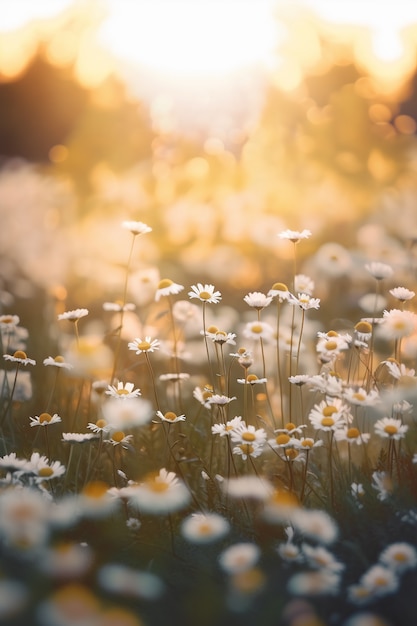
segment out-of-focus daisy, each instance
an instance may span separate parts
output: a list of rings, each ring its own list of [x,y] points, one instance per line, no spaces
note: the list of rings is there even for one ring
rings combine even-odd
[[[127,303],[119,302],[115,301],[117,302],[104,302],[102,306],[103,306],[103,310],[111,312],[120,312],[133,311],[136,309],[136,305],[132,303]]]
[[[388,473],[381,471],[374,471],[372,474],[372,486],[377,492],[377,498],[381,501],[385,501],[390,495],[392,491],[393,487],[393,483],[391,478]]]
[[[268,443],[271,448],[275,450],[286,448],[295,447],[296,445],[296,438],[292,437],[286,433],[279,433],[273,438],[268,439]]]
[[[55,356],[57,357],[53,357],[49,356],[43,360],[43,365],[66,369],[69,370],[73,369],[73,365],[65,361],[64,357],[60,355]]]
[[[99,599],[91,590],[84,586],[75,582],[71,582],[61,586],[56,590],[49,594],[36,608],[36,617],[38,622],[46,626],[67,626],[76,624],[93,625],[99,623],[104,626],[103,612],[101,610]]]
[[[178,478],[174,472],[168,472],[164,467],[157,473],[152,473],[140,484],[134,487],[130,491],[130,502],[138,507],[140,512],[156,515],[174,512],[183,508],[187,505],[190,499],[190,494],[184,483]]]
[[[144,338],[146,339],[136,338],[131,342],[128,343],[129,350],[133,350],[136,354],[140,354],[143,352],[153,352],[160,348],[160,343],[158,339],[152,339],[149,335]]]
[[[308,382],[309,382],[310,378],[310,376],[305,374],[297,374],[299,375],[295,375],[288,377],[288,379],[290,383],[301,387],[302,386]]]
[[[388,310],[390,311],[385,310],[383,314],[383,323],[380,328],[380,334],[389,339],[400,339],[411,335],[417,330],[417,315],[411,311],[395,309]]]
[[[223,484],[223,488],[228,495],[233,498],[252,499],[264,501],[271,496],[274,490],[273,486],[268,479],[257,475],[248,475],[244,476],[240,476],[227,479]]]
[[[112,594],[116,594],[128,597],[149,600],[156,600],[161,597],[165,589],[164,585],[160,578],[151,572],[140,571],[131,567],[120,564],[110,564],[103,565],[98,572],[98,582],[101,588]]]
[[[221,293],[218,291],[216,291],[214,285],[210,284],[205,284],[197,283],[197,285],[191,285],[191,291],[187,292],[190,298],[196,298],[202,302],[217,304],[221,299]]]
[[[259,292],[251,292],[243,298],[246,303],[249,306],[257,310],[261,310],[268,306],[272,301],[272,296],[268,296],[263,293]]]
[[[69,443],[85,443],[98,438],[98,435],[93,433],[84,433],[68,432],[66,433],[62,433],[62,441]]]
[[[4,469],[11,472],[26,472],[30,471],[31,467],[29,462],[25,459],[18,458],[15,452],[0,457],[0,468]]]
[[[127,399],[136,398],[141,395],[140,389],[135,389],[134,384],[130,382],[124,383],[119,381],[116,386],[112,385],[108,385],[108,389],[105,394],[109,395],[113,398],[123,399]]]
[[[201,404],[206,408],[210,408],[211,404],[210,406],[209,398],[213,396],[213,389],[210,385],[210,388],[206,386],[203,390],[199,387],[195,387],[193,391],[193,397]]]
[[[178,373],[174,372],[169,372],[171,373],[162,374],[159,376],[159,380],[163,382],[166,382],[179,383],[183,381],[187,380],[191,377],[189,373],[181,372]]]
[[[171,411],[165,412],[167,413],[162,413],[161,411],[157,411],[156,414],[162,421],[170,423],[175,423],[177,422],[186,420],[186,416],[182,414],[178,415],[175,413]]]
[[[396,287],[394,288],[389,290],[389,293],[395,298],[401,302],[409,301],[415,297],[415,292],[404,287]]]
[[[229,574],[233,574],[245,571],[253,567],[259,560],[261,553],[260,549],[256,544],[247,542],[242,542],[233,545],[225,549],[219,556],[219,563],[222,569]]]
[[[288,229],[287,230],[280,232],[278,235],[279,238],[288,240],[294,243],[298,243],[300,240],[307,239],[312,235],[311,231],[307,229],[303,229],[302,231],[296,231]]]
[[[294,439],[293,443],[295,447],[300,450],[305,450],[303,451],[308,452],[315,448],[323,446],[324,443],[322,439],[314,439],[310,437],[302,437],[299,439]]]
[[[76,579],[84,574],[89,570],[93,563],[94,559],[93,551],[88,545],[65,541],[48,548],[43,551],[41,560],[39,566],[42,572],[55,579]]]
[[[62,421],[61,417],[57,414],[52,415],[46,412],[39,414],[40,416],[30,417],[30,427],[42,426],[46,426],[61,422]]]
[[[374,406],[380,402],[379,392],[373,388],[368,391],[361,387],[346,387],[343,392],[343,398],[351,404],[358,406]]]
[[[395,572],[390,568],[384,565],[379,564],[375,564],[368,569],[361,577],[360,584],[370,591],[373,596],[381,596],[396,592],[399,587],[399,580]]]
[[[262,454],[263,450],[263,445],[255,442],[251,443],[243,442],[234,446],[232,450],[233,454],[243,457],[242,458],[245,462],[249,457],[256,458]]]
[[[360,483],[353,482],[351,485],[350,491],[352,496],[355,500],[359,509],[363,507],[361,500],[365,494],[364,486]]]
[[[388,278],[392,276],[394,272],[393,268],[389,265],[381,262],[373,262],[365,264],[365,268],[377,281],[382,280]]]
[[[93,518],[101,518],[106,516],[116,509],[118,505],[117,499],[113,498],[108,492],[109,489],[107,484],[102,481],[98,480],[88,482],[83,488],[78,497],[77,501],[79,508],[79,514],[84,517]]]
[[[222,437],[228,435],[230,435],[233,430],[239,427],[243,422],[241,416],[237,416],[230,420],[225,423],[227,424],[221,423],[212,425],[212,434],[218,434]]]
[[[141,221],[123,221],[121,225],[124,229],[128,230],[134,235],[140,235],[150,233],[153,229]]]
[[[328,362],[334,359],[344,350],[350,349],[351,337],[348,335],[342,335],[338,333],[318,333],[319,338],[316,345],[316,351],[319,355],[322,362]]]
[[[336,278],[344,276],[348,274],[352,266],[352,257],[350,252],[343,246],[335,242],[327,242],[320,247],[312,259],[316,272],[321,276]]]
[[[381,553],[379,557],[379,562],[390,568],[395,572],[402,573],[409,569],[417,568],[417,550],[412,544],[405,542],[396,542],[386,547]]]
[[[316,309],[320,309],[320,299],[316,298],[313,298],[309,295],[305,293],[298,293],[298,296],[296,297],[292,294],[290,294],[288,301],[291,305],[298,306],[303,310]]]
[[[308,572],[302,572],[292,575],[287,584],[287,589],[291,594],[299,596],[335,595],[339,592],[341,580],[339,573],[322,569],[323,570]]]
[[[20,350],[16,350],[13,355],[6,354],[2,355],[5,360],[20,364],[25,366],[28,365],[32,365],[32,366],[36,365],[36,361],[27,357],[27,355],[24,351]]]
[[[380,311],[384,309],[387,304],[387,299],[381,294],[377,294],[373,292],[371,293],[367,293],[361,296],[358,300],[358,304],[360,308],[364,311],[369,314],[375,314]],[[371,320],[367,320],[371,323],[376,324],[380,323],[378,318],[374,318]]]
[[[288,300],[290,293],[286,284],[279,282],[275,282],[270,289],[267,294],[269,297],[276,298],[281,303]]]
[[[313,294],[315,285],[313,280],[309,276],[302,274],[297,274],[294,278],[294,292],[300,293],[307,294],[311,296]]]
[[[302,546],[302,551],[308,564],[312,567],[318,569],[323,569],[334,572],[340,572],[345,569],[345,565],[336,559],[334,555],[328,549],[323,546],[311,546],[305,543]]]
[[[383,438],[387,438],[397,440],[403,439],[405,435],[408,430],[408,425],[402,423],[402,421],[398,419],[388,417],[384,417],[376,422],[374,425],[375,433]]]
[[[337,538],[339,534],[339,530],[337,524],[331,516],[323,510],[298,508],[296,509],[291,517],[291,521],[296,531],[307,538],[326,545],[332,544]]]
[[[388,370],[391,376],[397,380],[411,379],[415,378],[415,368],[409,368],[402,363],[399,363],[393,360],[388,359],[388,360],[382,362]]]
[[[368,442],[370,438],[370,434],[360,432],[358,428],[354,427],[344,427],[335,431],[335,439],[338,441],[345,441],[350,444],[355,444],[360,445],[364,444]]]
[[[270,324],[259,320],[251,322],[247,322],[243,330],[243,336],[248,339],[255,339],[253,340],[262,339],[268,341],[272,339],[274,334],[274,330]]]
[[[338,397],[342,394],[343,386],[343,381],[338,375],[333,372],[324,372],[321,374],[310,376],[307,382],[309,387],[313,391],[318,391],[330,397]]]
[[[15,328],[19,325],[20,319],[18,315],[12,314],[8,314],[4,315],[0,315],[0,332],[5,333],[14,332]]]
[[[273,524],[278,523],[278,524],[291,522],[290,521],[295,512],[299,509],[300,505],[297,497],[293,492],[282,489],[275,489],[270,496],[264,503],[263,516],[266,521]]]
[[[79,309],[70,310],[58,315],[58,319],[59,321],[64,320],[75,322],[89,314],[89,310],[85,308],[77,308]]]
[[[230,531],[230,523],[222,516],[215,513],[193,513],[182,521],[181,528],[181,533],[185,539],[192,543],[203,544],[210,543],[224,537]]]
[[[43,494],[32,488],[22,487],[23,488],[5,489],[0,494],[0,508],[1,512],[0,521],[0,535],[6,543],[20,549],[25,551],[45,545],[50,533],[50,527],[48,521],[50,507],[49,502]]]
[[[116,430],[128,429],[144,425],[150,422],[153,412],[152,406],[150,402],[142,398],[134,397],[128,398],[121,401],[117,398],[112,397],[102,405],[103,418]]]
[[[184,286],[174,282],[170,279],[166,278],[159,281],[158,287],[155,294],[155,301],[158,302],[162,296],[166,296],[175,295],[181,292],[184,288]]]
[[[208,398],[207,401],[210,405],[210,406],[217,405],[222,406],[228,404],[233,401],[237,399],[236,396],[230,397],[223,394],[214,394]]]

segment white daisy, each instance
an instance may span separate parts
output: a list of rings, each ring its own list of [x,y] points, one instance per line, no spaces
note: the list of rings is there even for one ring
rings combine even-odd
[[[295,292],[307,294],[311,296],[313,293],[315,285],[313,280],[309,276],[302,274],[297,274],[294,278],[294,290]]]
[[[202,302],[217,304],[221,299],[221,294],[219,291],[215,291],[214,285],[197,283],[197,285],[191,285],[191,291],[187,292],[190,298],[196,298]]]
[[[272,296],[268,296],[260,292],[251,292],[243,298],[246,303],[249,306],[258,310],[261,310],[268,306],[272,301]]]
[[[118,398],[112,397],[103,404],[102,409],[104,419],[116,430],[128,429],[141,426],[150,422],[153,414],[152,404],[146,399],[135,397],[127,398],[122,401]]]
[[[395,298],[401,302],[409,301],[410,300],[415,297],[415,292],[404,287],[396,287],[394,288],[389,290],[389,293]]]
[[[184,519],[181,525],[181,533],[185,539],[192,543],[201,544],[207,544],[222,538],[230,531],[230,523],[222,516],[215,513],[194,513]]]
[[[113,398],[123,399],[123,400],[127,399],[136,398],[141,395],[140,389],[135,389],[134,384],[130,382],[124,383],[119,381],[116,386],[112,385],[108,385],[108,389],[105,393]]]
[[[75,322],[89,314],[89,310],[85,308],[78,308],[78,309],[67,311],[63,313],[58,315],[58,320],[66,320]]]
[[[258,320],[257,321],[251,322],[247,322],[243,330],[243,336],[248,339],[262,339],[267,341],[272,339],[274,335],[274,330],[269,323]]]
[[[408,425],[402,423],[401,419],[397,419],[388,417],[385,417],[375,422],[374,427],[376,434],[383,438],[387,438],[397,440],[403,439],[405,435],[408,430]]]
[[[312,298],[310,295],[303,293],[298,293],[298,296],[296,297],[292,294],[290,294],[288,301],[290,304],[299,306],[302,310],[316,309],[320,309],[320,299],[316,298]]]
[[[301,231],[295,231],[288,229],[277,234],[280,239],[285,239],[293,242],[294,243],[298,243],[300,240],[309,238],[312,234],[310,230],[304,229]]]
[[[157,411],[156,414],[161,420],[170,423],[175,423],[177,422],[186,420],[186,416],[182,414],[181,415],[177,415],[177,414],[171,411],[169,411],[164,414],[160,411]]]
[[[104,302],[102,306],[104,311],[119,312],[133,311],[136,309],[136,305],[132,303],[114,302]]]
[[[417,315],[411,311],[395,309],[388,310],[383,311],[383,324],[380,328],[380,333],[389,339],[400,339],[411,335],[417,330]]]
[[[43,426],[47,426],[55,423],[59,423],[62,421],[61,417],[57,414],[52,415],[46,412],[39,414],[40,416],[30,417],[30,427]]]
[[[398,573],[402,573],[409,569],[417,568],[417,550],[412,544],[405,542],[396,542],[386,547],[381,553],[378,560],[384,565]]]
[[[372,262],[365,265],[365,269],[377,280],[380,280],[391,277],[394,272],[391,266],[384,263],[378,262]]]
[[[360,445],[364,444],[368,442],[370,438],[370,434],[361,432],[355,427],[344,427],[335,431],[335,439],[338,441],[345,441],[350,444],[355,444]]]
[[[280,303],[284,302],[284,301],[288,300],[290,293],[286,284],[284,283],[277,282],[272,285],[270,290],[268,291],[267,295],[273,298],[277,298]]]
[[[160,348],[160,343],[158,339],[153,339],[149,336],[146,336],[145,339],[135,338],[134,341],[128,343],[128,349],[135,351],[136,354],[140,354],[143,352],[153,352]]]
[[[51,366],[59,368],[61,368],[69,370],[73,368],[73,365],[65,361],[64,357],[60,355],[59,355],[55,357],[53,357],[49,356],[43,360],[43,365],[47,366]]]
[[[184,286],[176,283],[170,279],[166,278],[160,281],[157,289],[155,295],[155,301],[158,302],[162,296],[166,296],[175,295],[181,292],[184,288]]]
[[[130,231],[133,235],[137,235],[146,234],[152,231],[152,228],[140,221],[122,221],[122,228]]]
[[[27,355],[24,351],[20,350],[16,350],[13,355],[6,354],[2,355],[5,360],[13,362],[18,363],[25,366],[28,365],[32,365],[32,366],[36,365],[36,361],[27,357]]]
[[[247,542],[242,542],[233,545],[225,549],[219,556],[219,564],[224,571],[229,574],[236,574],[250,569],[258,562],[261,553],[260,549],[256,544]]]
[[[163,467],[159,472],[148,475],[143,482],[136,486],[131,488],[129,492],[130,496],[129,500],[133,504],[137,506],[142,513],[158,515],[173,512],[184,508],[189,502],[190,498],[190,494],[184,483],[178,478],[174,472],[169,472]]]

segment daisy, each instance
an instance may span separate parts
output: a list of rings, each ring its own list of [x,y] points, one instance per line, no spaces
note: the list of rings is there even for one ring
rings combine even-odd
[[[142,222],[138,221],[123,221],[121,225],[123,229],[129,230],[134,236],[138,235],[145,234],[152,232],[152,228]]]
[[[50,462],[49,459],[36,452],[31,455],[29,462],[31,469],[36,476],[36,482],[41,482],[53,479],[54,478],[62,476],[66,472],[66,468],[58,461]]]
[[[243,423],[241,416],[236,416],[231,420],[227,421],[226,424],[220,423],[222,424],[214,424],[211,429],[212,434],[218,434],[222,437],[228,435],[235,429],[239,427]]]
[[[122,431],[116,431],[112,433],[112,434],[109,440],[106,441],[106,443],[109,443],[115,446],[121,445],[120,446],[126,449],[132,449],[130,444],[133,439],[133,435],[127,435]]]
[[[254,444],[257,446],[262,446],[265,444],[267,437],[266,431],[262,428],[257,429],[252,425],[246,425],[244,421],[240,421],[230,432],[230,437],[233,443],[246,444]]]
[[[78,309],[67,311],[63,313],[58,315],[58,320],[67,320],[75,322],[89,314],[89,310],[85,308],[78,308]]]
[[[313,260],[315,269],[320,277],[325,277],[338,278],[347,275],[352,266],[352,257],[350,252],[343,246],[335,242],[327,242],[321,246],[314,256]]]
[[[45,545],[50,533],[49,520],[49,502],[42,493],[32,488],[22,487],[2,491],[0,495],[0,509],[2,513],[0,519],[0,535],[6,543],[20,549],[27,551],[34,548],[39,548]]]
[[[149,336],[146,336],[144,340],[140,338],[135,338],[134,341],[128,343],[129,350],[133,350],[136,354],[140,354],[143,352],[153,352],[160,348],[160,343],[158,339],[153,339]]]
[[[358,406],[374,406],[380,402],[379,394],[377,390],[370,390],[368,391],[361,387],[346,387],[343,392],[343,398],[351,404]]]
[[[221,345],[227,344],[232,345],[236,345],[235,339],[237,334],[233,333],[227,333],[218,329],[215,327],[210,327],[205,331],[205,336],[210,339],[215,343]],[[204,331],[200,333],[204,335]]]
[[[329,337],[328,334],[324,334],[324,336],[320,336],[316,345],[316,351],[319,355],[321,362],[327,363],[338,357],[343,350],[349,349],[350,343],[346,338],[338,334]],[[349,340],[351,340],[350,335]]]
[[[337,573],[324,569],[319,571],[307,572],[301,572],[293,575],[289,580],[287,584],[287,589],[291,594],[299,596],[311,596],[335,594],[339,592],[341,582],[339,573]]]
[[[245,326],[243,330],[243,336],[248,339],[256,339],[271,340],[274,334],[274,330],[271,325],[265,322],[258,320],[253,322],[248,322]]]
[[[53,357],[49,356],[43,360],[43,365],[66,369],[68,370],[73,369],[73,365],[65,361],[64,357],[60,355]]]
[[[268,296],[260,292],[251,292],[243,298],[246,303],[249,306],[259,311],[263,309],[269,305],[272,301],[272,296]]]
[[[288,562],[302,562],[304,559],[303,555],[299,546],[293,543],[294,534],[294,530],[291,526],[287,526],[284,530],[287,537],[287,541],[279,544],[277,550],[278,553],[281,558]]]
[[[185,539],[192,543],[201,544],[207,544],[222,538],[230,531],[230,523],[222,516],[215,513],[193,513],[182,521],[181,528],[181,533]]]
[[[372,487],[378,492],[377,495],[378,500],[384,501],[388,498],[392,491],[393,486],[392,481],[390,477],[386,472],[380,471],[374,471],[372,475]]]
[[[393,360],[387,360],[382,362],[387,368],[391,376],[397,380],[401,380],[405,378],[409,378],[411,379],[415,377],[415,370],[412,368],[408,368],[403,364],[401,364]]]
[[[0,468],[3,468],[8,471],[15,472],[15,471],[22,472],[26,472],[30,471],[30,464],[27,460],[18,458],[15,452],[0,457]]]
[[[8,333],[9,332],[14,332],[15,328],[19,325],[20,319],[18,315],[9,314],[5,315],[0,315],[0,331]]]
[[[324,400],[318,404],[316,404],[310,412],[308,418],[310,422],[316,430],[333,431],[345,425],[345,414],[346,412],[345,407],[338,398],[334,398],[331,403]]]
[[[395,309],[388,310],[383,311],[383,324],[381,327],[381,333],[390,339],[399,339],[410,336],[416,331],[417,325],[417,315],[411,311]]]
[[[310,295],[303,293],[298,293],[298,297],[296,297],[292,294],[290,294],[288,301],[290,304],[299,306],[302,310],[316,309],[320,309],[320,299],[316,298],[312,298]]]
[[[362,433],[355,427],[346,428],[337,429],[335,432],[335,439],[338,441],[345,441],[350,444],[354,444],[361,445],[368,442],[370,438],[370,433]]]
[[[267,295],[273,298],[277,298],[280,303],[284,302],[284,301],[288,300],[289,295],[289,291],[287,285],[283,283],[277,282],[272,285],[272,286]]]
[[[301,387],[302,386],[308,382],[309,382],[310,378],[310,376],[309,375],[297,374],[299,375],[295,375],[288,377],[288,379],[290,383]]]
[[[57,414],[52,415],[46,412],[39,414],[40,416],[30,417],[30,427],[43,426],[47,426],[52,424],[61,422],[62,421],[61,417]]]
[[[160,281],[157,288],[155,295],[155,301],[158,302],[162,296],[166,296],[175,295],[181,292],[184,288],[184,286],[176,283],[170,279],[166,278]]]
[[[297,439],[291,436],[286,433],[280,433],[274,438],[268,439],[268,443],[271,448],[275,450],[294,447],[297,445]]]
[[[249,457],[256,458],[262,454],[263,450],[263,445],[255,442],[250,443],[243,442],[233,447],[232,452],[237,455],[241,456],[245,462]]]
[[[56,579],[76,579],[86,573],[90,568],[94,561],[94,555],[92,549],[86,544],[81,544],[68,541],[63,541],[43,551],[42,560],[39,565],[43,573],[45,573],[50,577]]]
[[[203,302],[217,304],[221,299],[221,294],[219,291],[215,291],[214,285],[197,283],[197,285],[192,285],[191,290],[188,294],[190,298],[196,298]]]
[[[174,383],[184,381],[189,379],[190,378],[190,374],[181,372],[179,373],[169,373],[163,374],[159,376],[159,380],[163,382],[170,382]]]
[[[28,365],[32,365],[32,366],[36,365],[36,361],[27,357],[27,355],[24,351],[20,350],[16,350],[13,355],[6,354],[2,355],[5,360],[13,362],[18,363],[25,366]]]
[[[104,419],[99,419],[94,423],[89,422],[86,427],[93,432],[97,434],[106,433],[112,430],[112,426]]]
[[[199,387],[195,387],[193,391],[193,397],[199,402],[206,408],[210,408],[211,406],[209,400],[213,395],[213,388],[210,386],[203,389]]]
[[[254,374],[249,374],[246,378],[242,379],[237,379],[238,384],[248,384],[252,385],[261,384],[267,383],[267,378],[259,378]]]
[[[328,549],[323,546],[311,546],[305,543],[302,546],[302,551],[308,564],[312,567],[319,569],[323,569],[334,572],[340,572],[345,569],[345,565],[336,559],[332,553]]]
[[[301,437],[300,439],[296,439],[294,440],[294,444],[299,450],[303,450],[307,452],[314,448],[319,447],[320,447],[324,444],[323,440],[319,439],[315,440],[313,438],[307,437]]]
[[[138,507],[141,512],[156,515],[174,512],[183,508],[189,503],[190,498],[190,494],[185,484],[178,478],[174,472],[169,472],[163,467],[159,472],[148,475],[142,483],[132,488],[130,492],[130,502]]]
[[[299,509],[300,505],[297,497],[293,492],[282,489],[277,489],[272,492],[269,498],[265,501],[264,506],[263,515],[265,520],[270,523],[287,523],[291,520],[295,512]]]
[[[277,234],[279,238],[291,241],[295,244],[299,242],[300,240],[309,238],[312,234],[310,230],[304,229],[301,231],[295,231],[288,229]]]
[[[377,280],[380,280],[391,277],[394,272],[391,266],[380,262],[372,262],[365,265],[365,269]]]
[[[141,395],[140,389],[134,389],[134,384],[129,382],[125,383],[121,382],[117,382],[117,386],[109,385],[106,394],[109,395],[113,398],[122,398],[120,399],[136,398]]]
[[[258,562],[261,553],[260,549],[256,544],[247,542],[240,542],[242,543],[237,543],[225,549],[219,556],[219,564],[224,571],[229,574],[236,574],[250,569]]]
[[[412,545],[405,542],[396,542],[385,548],[381,553],[378,560],[384,565],[398,573],[402,573],[409,569],[417,568],[417,549]]]
[[[374,425],[375,432],[382,438],[388,438],[396,440],[399,440],[405,437],[405,435],[408,430],[408,425],[402,424],[401,420],[393,418],[385,417],[376,422]]]
[[[177,422],[186,420],[186,416],[182,414],[181,415],[177,415],[177,414],[171,411],[167,412],[164,415],[161,411],[157,411],[156,414],[161,420],[170,423],[175,423]]]
[[[209,406],[216,405],[222,406],[228,404],[234,400],[238,399],[237,398],[236,396],[230,397],[220,394],[214,394],[208,398],[207,402],[211,405]]]
[[[365,320],[360,320],[354,327],[355,335],[358,340],[365,342],[369,341],[372,335],[372,324]]]
[[[112,594],[118,594],[130,598],[135,598],[145,600],[157,600],[163,594],[165,587],[161,579],[156,575],[150,572],[142,571],[121,564],[109,563],[100,568],[98,572],[98,582],[101,588],[106,592]],[[94,619],[90,624],[98,624]],[[125,621],[121,621],[121,626],[125,624]],[[115,620],[112,624],[116,624],[119,622]],[[132,624],[129,620],[126,624]],[[132,622],[134,626],[137,622]]]
[[[410,300],[415,297],[415,292],[408,289],[404,287],[396,287],[394,288],[389,290],[389,293],[395,298],[401,302],[404,302]]]

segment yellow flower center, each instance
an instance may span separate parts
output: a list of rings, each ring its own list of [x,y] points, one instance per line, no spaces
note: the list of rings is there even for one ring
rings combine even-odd
[[[63,356],[59,355],[55,357],[54,360],[57,363],[64,363],[65,361]]]
[[[351,439],[355,439],[359,437],[360,435],[360,431],[356,428],[352,427],[347,430],[347,437]]]
[[[100,419],[96,421],[96,426],[99,428],[104,428],[107,424],[107,423],[105,419]]]
[[[405,553],[403,552],[398,552],[393,555],[394,560],[398,562],[405,562],[407,561],[407,557]]]
[[[14,352],[13,357],[19,359],[25,359],[27,358],[27,354],[24,351],[18,350]]]
[[[288,288],[286,284],[279,282],[273,283],[272,290],[277,291],[288,291]]]
[[[112,438],[113,440],[117,442],[121,442],[124,438],[125,437],[125,433],[122,431],[117,431],[113,433]]]
[[[173,284],[173,281],[169,279],[165,278],[160,281],[158,285],[158,289],[163,289],[169,287]]]
[[[139,350],[146,351],[150,349],[151,348],[151,344],[147,341],[143,340],[145,341],[137,342],[137,347]]]
[[[353,394],[353,398],[359,401],[364,401],[366,399],[366,395],[362,393],[358,392],[357,392]]]
[[[238,349],[238,353],[239,355],[243,355],[247,352],[246,348],[242,347]]]
[[[39,421],[40,423],[44,423],[46,422],[48,423],[52,420],[52,416],[48,413],[41,413],[39,417]]]
[[[129,394],[129,392],[128,390],[124,388],[119,388],[121,389],[117,389],[116,393],[119,395],[125,395]]]
[[[213,392],[207,390],[202,393],[202,396],[205,401],[206,400],[211,397],[213,396]]]
[[[247,378],[247,382],[249,382],[250,383],[255,381],[259,379],[258,378],[257,375],[253,374],[249,374]]]
[[[38,475],[41,477],[51,477],[49,476],[53,475],[53,470],[52,468],[48,466],[49,467],[44,467],[39,470]]]
[[[321,421],[322,426],[327,427],[332,427],[335,423],[335,421],[330,417],[324,417]]]
[[[364,321],[360,321],[354,327],[357,332],[365,334],[370,334],[372,331],[372,325],[368,322]]]
[[[331,330],[327,332],[327,336],[330,337],[336,337],[340,335],[336,332],[337,331],[332,330]]]
[[[304,439],[301,443],[302,447],[307,448],[311,448],[313,447],[314,443],[312,439]]]
[[[327,350],[333,350],[337,349],[338,345],[336,341],[332,340],[334,341],[327,341],[325,344],[326,351]]]
[[[284,451],[285,453],[285,455],[289,461],[294,460],[298,455],[298,451],[293,448],[288,448]]]
[[[216,325],[212,325],[207,328],[207,332],[214,334],[218,333],[219,331],[218,327],[214,326]]]
[[[169,411],[167,412],[166,412],[164,416],[165,418],[166,419],[170,421],[174,421],[177,417],[176,413]]]
[[[398,431],[397,427],[394,425],[386,425],[384,428],[384,432],[385,432],[389,435],[393,435],[397,433]]]
[[[244,444],[240,444],[240,448],[244,454],[249,455],[254,451],[254,449],[252,445],[248,443]]]
[[[247,431],[242,434],[242,440],[243,440],[247,442],[252,442],[256,440],[256,437],[254,433]]]
[[[297,497],[294,493],[287,491],[282,490],[278,490],[273,493],[270,502],[272,504],[280,507],[283,506],[287,506],[291,507],[298,506],[299,504]]]
[[[296,427],[295,423],[289,422],[285,424],[285,429],[289,431],[291,431],[295,429]]]
[[[200,299],[203,300],[209,300],[211,298],[211,294],[209,292],[205,291],[201,291],[199,294]]]
[[[13,318],[10,316],[3,316],[3,319],[0,321],[4,324],[11,324],[13,322]]]
[[[108,489],[108,485],[102,481],[92,481],[87,483],[83,489],[82,494],[90,498],[98,499],[104,496]]]
[[[323,408],[322,413],[325,417],[328,417],[337,412],[337,408],[336,407],[332,405],[328,405]]]
[[[286,434],[281,434],[276,437],[276,443],[279,445],[284,445],[286,444],[290,441],[290,437]]]
[[[262,333],[263,327],[262,329],[262,325],[258,324],[253,324],[251,327],[252,332],[258,334]]]
[[[151,490],[152,491],[156,493],[163,493],[167,491],[169,487],[169,486],[166,482],[160,481],[159,481],[154,478],[148,482],[148,485]]]

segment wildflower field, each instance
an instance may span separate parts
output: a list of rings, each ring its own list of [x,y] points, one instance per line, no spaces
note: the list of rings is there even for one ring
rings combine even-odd
[[[0,623],[9,626],[157,626],[415,626],[417,571],[417,288],[416,137],[412,117],[402,111],[412,71],[392,91],[353,55],[321,32],[328,73],[306,64],[300,84],[290,88],[270,83],[258,121],[235,140],[187,135],[127,96],[117,77],[91,87],[87,106],[64,145],[53,146],[48,162],[2,157],[0,172],[0,356]],[[307,23],[291,17],[302,38]]]

